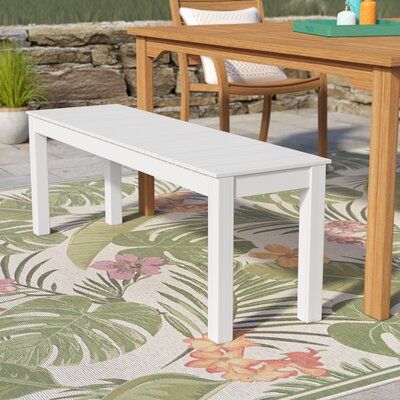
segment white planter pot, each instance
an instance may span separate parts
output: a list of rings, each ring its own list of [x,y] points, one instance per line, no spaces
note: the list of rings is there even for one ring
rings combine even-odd
[[[27,107],[22,107],[20,108],[11,109],[7,108],[0,108],[0,143],[7,144],[18,144],[23,143],[27,141],[29,135],[28,124],[28,117],[26,111],[30,109]]]

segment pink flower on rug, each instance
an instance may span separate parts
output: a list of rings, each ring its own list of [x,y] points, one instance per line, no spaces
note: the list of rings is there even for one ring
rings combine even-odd
[[[19,289],[19,288],[15,286],[16,282],[14,279],[0,279],[0,293],[13,292],[20,290]]]
[[[356,221],[333,221],[325,225],[328,237],[328,241],[334,241],[340,244],[359,244],[365,247],[365,225],[362,224]]]
[[[149,276],[161,274],[160,266],[165,265],[165,260],[161,258],[155,257],[139,259],[139,257],[133,254],[117,254],[115,257],[115,261],[100,261],[93,264],[90,267],[95,269],[107,271],[110,277],[110,278],[118,280],[130,280],[139,275],[145,275]]]

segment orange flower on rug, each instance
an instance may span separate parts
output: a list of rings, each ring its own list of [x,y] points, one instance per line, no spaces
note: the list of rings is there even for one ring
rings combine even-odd
[[[317,357],[318,352],[310,348],[308,352],[296,352],[286,353],[285,355],[287,358],[287,365],[290,367],[298,370],[304,374],[313,376],[318,377],[325,377],[330,376],[328,372],[320,361],[320,357]]]
[[[300,352],[284,353],[285,359],[271,360],[256,360],[245,358],[244,355],[246,347],[255,347],[259,345],[251,340],[245,338],[245,333],[242,332],[231,342],[220,345],[215,344],[204,334],[201,338],[187,339],[183,340],[189,345],[189,348],[195,350],[189,355],[194,359],[185,364],[186,367],[199,368],[203,368],[209,373],[222,373],[221,377],[227,379],[234,381],[247,382],[271,382],[280,379],[299,376],[299,372],[303,374],[318,377],[324,377],[329,376],[328,372],[323,366],[316,350],[310,349],[306,352]]]
[[[231,342],[220,345],[214,343],[204,334],[202,338],[186,339],[184,341],[189,344],[189,347],[195,350],[189,355],[195,359],[185,364],[186,367],[203,368],[209,373],[224,373],[223,377],[228,374],[232,374],[232,378],[226,377],[229,379],[239,381],[248,381],[247,378],[255,372],[252,368],[260,364],[260,360],[253,360],[244,358],[245,347],[255,347],[260,345],[246,338],[243,332],[236,335],[236,338]]]
[[[258,252],[254,251],[249,254],[252,257],[265,260],[272,260],[276,262],[280,267],[292,269],[297,268],[298,264],[298,249],[296,248],[292,249],[288,247],[282,245],[276,244],[268,244],[263,248],[267,251]],[[324,256],[324,264],[326,264],[331,260]]]
[[[170,193],[156,197],[155,204],[156,209],[160,211],[173,212],[183,212],[206,211],[208,206],[206,199],[202,196],[200,196],[190,192],[178,192],[174,193]]]

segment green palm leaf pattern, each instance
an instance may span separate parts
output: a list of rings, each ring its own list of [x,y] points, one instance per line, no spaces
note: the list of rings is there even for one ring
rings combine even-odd
[[[134,350],[146,343],[146,336],[133,327],[138,327],[154,336],[161,327],[161,319],[158,311],[148,306],[135,303],[112,303],[103,305],[91,311],[92,303],[89,299],[77,296],[58,296],[60,297],[42,298],[27,301],[12,308],[0,315],[0,362],[13,363],[24,366],[38,366],[49,360],[55,346],[59,352],[51,365],[76,365],[83,361],[84,351],[80,342],[84,343],[91,362],[105,361]],[[18,319],[18,326],[14,323]]]
[[[67,238],[62,232],[55,232],[50,235],[37,237],[32,231],[32,225],[31,221],[32,217],[30,198],[20,197],[22,198],[6,198],[0,199],[0,255],[15,254],[25,251],[32,251],[43,250],[61,243]],[[51,216],[59,216],[68,214],[68,210],[61,208],[51,208]]]
[[[62,232],[55,232],[49,235],[43,236],[37,236],[32,231],[32,227],[31,222],[19,221],[0,222],[0,242],[2,242],[2,246],[0,248],[0,255],[15,254],[26,251],[31,251],[44,250],[49,247],[52,247],[65,241],[66,237]]]
[[[124,233],[113,238],[113,243],[117,245],[130,248],[122,251],[125,253],[133,253],[137,255],[141,258],[148,257],[157,257],[184,260],[189,259],[193,262],[204,262],[207,255],[208,242],[207,233],[207,225],[199,227],[191,227],[187,221],[175,228],[169,228],[142,230]],[[241,238],[235,237],[235,253],[240,254],[245,253],[254,247],[252,243]]]
[[[345,362],[341,362],[339,370],[329,370],[329,377],[318,377],[306,375],[299,376],[289,382],[276,383],[272,385],[271,389],[265,392],[266,396],[262,396],[257,400],[283,400],[291,396],[297,396],[294,398],[303,400],[320,399],[339,393],[347,389],[346,382],[351,383],[355,378],[368,380],[375,374],[385,369],[367,358],[363,358],[359,360],[359,365],[355,365]],[[311,392],[316,391],[314,396]],[[319,392],[315,390],[320,389]]]
[[[247,232],[250,232],[255,235],[256,234],[278,231],[284,234],[292,233],[298,231],[299,223],[299,213],[298,206],[288,207],[279,203],[279,209],[275,209],[273,210],[265,208],[257,204],[251,206],[241,205],[235,212],[235,231],[239,234]],[[279,196],[280,194],[275,195]]]
[[[67,253],[70,260],[80,269],[87,269],[97,254],[113,241],[115,237],[119,237],[127,232],[129,232],[145,222],[149,217],[141,217],[135,212],[127,211],[123,213],[124,219],[122,225],[108,225],[105,221],[104,214],[99,218],[86,224],[74,233],[68,244]]]
[[[97,304],[105,304],[111,302],[125,302],[124,295],[125,291],[132,283],[130,280],[121,282],[110,278],[108,275],[104,276],[98,272],[97,279],[86,278],[81,284],[74,284],[74,292],[80,295],[86,296],[92,301]]]
[[[123,385],[104,398],[104,400],[150,400],[206,400],[210,398],[227,386],[227,383],[223,381],[215,381],[198,378],[190,375],[182,374],[158,374],[136,379]]]
[[[320,341],[316,339],[297,337],[303,334],[281,329],[286,326],[303,325],[296,317],[296,310],[297,296],[293,291],[296,287],[296,282],[275,281],[270,279],[264,279],[247,272],[245,265],[236,262],[234,272],[234,330],[250,331],[246,336],[257,340],[266,347],[276,348],[275,342],[293,341],[310,345],[321,345]],[[166,290],[158,292],[163,299],[159,304],[165,309],[164,318],[168,323],[185,337],[198,337],[207,330],[207,266],[198,264],[179,264],[177,269],[170,271],[175,283],[164,283]],[[280,317],[278,321],[276,317],[278,313]]]
[[[14,279],[19,289],[19,292],[0,293],[0,296],[24,296],[37,295],[38,292],[44,295],[55,295],[61,293],[57,293],[57,283],[51,279],[53,274],[58,270],[56,269],[47,270],[46,265],[49,260],[43,260],[30,267],[29,268],[29,272],[25,273],[27,269],[27,263],[34,259],[40,252],[30,254],[17,264],[15,268],[10,269],[11,260],[11,256],[6,256],[1,259],[0,264],[1,271],[5,279]]]
[[[364,288],[364,264],[359,262],[329,261],[324,267],[324,289],[331,291],[341,291],[357,295],[362,295]],[[284,268],[280,266],[275,262],[248,263],[244,267],[250,274],[261,277],[265,279],[275,279],[281,282],[292,282],[297,280],[298,268]],[[392,290],[394,291],[399,287],[400,279],[400,272],[394,269],[392,281]]]
[[[0,220],[5,221],[29,221],[32,219],[31,198],[24,195],[20,196],[6,197],[0,197]],[[68,214],[68,210],[64,208],[60,207],[51,207],[51,216],[60,216]]]
[[[245,198],[251,201],[263,203],[275,207],[285,214],[295,217],[299,214],[295,211],[299,209],[298,208],[300,203],[298,190],[294,190],[292,191],[288,191],[276,193],[270,193],[253,196]]]
[[[91,385],[87,385],[74,388],[70,388],[63,391],[60,396],[52,399],[53,400],[98,400],[103,399],[115,389],[126,383],[126,380],[120,379],[105,379],[100,383]]]
[[[50,186],[49,190],[51,207],[74,207],[90,205],[99,205],[104,204],[104,180],[83,180],[81,181],[73,181],[61,183],[55,183]],[[136,188],[135,184],[123,183],[121,186],[123,198],[131,195],[135,192]]]

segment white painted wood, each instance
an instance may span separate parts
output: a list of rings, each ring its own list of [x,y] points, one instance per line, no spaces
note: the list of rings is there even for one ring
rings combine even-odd
[[[229,342],[233,336],[233,256],[234,198],[239,197],[302,188],[299,254],[299,295],[298,316],[302,321],[311,322],[321,319],[324,202],[325,186],[325,166],[330,160],[226,133],[122,106],[112,105],[67,109],[47,110],[30,112],[32,185],[34,232],[39,235],[50,233],[48,194],[46,136],[106,159],[105,181],[106,195],[106,222],[113,225],[122,222],[121,190],[121,165],[134,169],[209,196],[209,338],[218,343]]]
[[[48,137],[72,146],[97,156],[120,164],[132,169],[135,169],[163,180],[169,181],[186,188],[207,196],[209,188],[208,182],[210,177],[164,161],[156,159],[148,155],[135,152],[127,148],[116,145],[85,135],[80,135],[70,129],[58,126],[41,120],[36,120],[37,130]]]
[[[50,234],[49,196],[48,189],[48,173],[47,150],[47,138],[35,132],[35,122],[31,117],[29,119],[30,157],[31,177],[32,209],[33,232],[37,235],[46,235]]]
[[[227,135],[217,130],[166,117],[120,105],[97,106],[62,109],[32,111],[28,113],[36,118],[69,129],[72,137],[81,138],[82,134],[129,149],[140,154],[144,154],[183,168],[216,178],[221,177],[246,175],[271,171],[278,171],[296,168],[301,168],[329,163],[329,161],[316,156],[235,135]]]
[[[268,193],[277,193],[275,192],[307,188],[309,185],[309,169],[304,168],[302,169],[297,169],[286,171],[278,171],[259,174],[240,176],[235,179],[235,197],[237,198]]]
[[[223,178],[218,180],[214,179],[210,181],[210,192],[208,200],[208,335],[209,339],[216,343],[225,343],[233,340],[233,258],[234,202],[234,178]]]
[[[107,224],[112,225],[118,225],[122,223],[122,207],[121,184],[121,166],[114,162],[105,159],[105,220]]]
[[[324,223],[325,201],[325,180],[326,170],[325,166],[310,167],[310,184],[308,189],[304,189],[301,194],[300,211],[299,252],[298,283],[298,319],[308,323],[321,320],[322,316],[323,267],[324,247]]]

